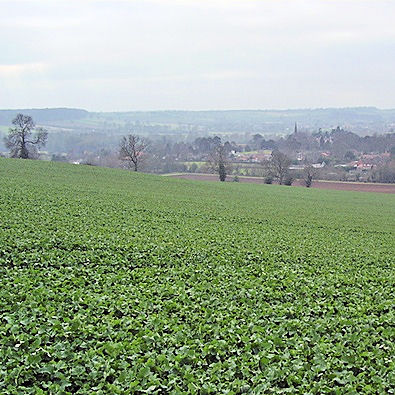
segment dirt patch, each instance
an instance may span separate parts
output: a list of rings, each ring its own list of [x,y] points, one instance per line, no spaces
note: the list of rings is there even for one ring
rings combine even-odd
[[[312,188],[337,190],[354,191],[386,193],[395,194],[395,184],[384,184],[343,182],[321,181],[313,181]],[[179,174],[175,175],[168,175],[172,177],[192,180],[209,181],[219,181],[218,176],[209,174]],[[263,178],[255,177],[239,177],[239,182],[244,183],[264,184]],[[292,186],[304,186],[303,181],[296,180]],[[227,182],[232,182],[233,177],[228,177]]]

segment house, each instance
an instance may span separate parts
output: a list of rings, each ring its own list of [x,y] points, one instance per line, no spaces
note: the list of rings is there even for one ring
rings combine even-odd
[[[270,150],[262,150],[264,151],[260,151],[249,153],[235,153],[235,157],[238,161],[243,162],[258,163],[263,161],[264,160],[270,159],[272,151]]]
[[[356,164],[356,168],[360,170],[369,170],[373,168],[375,166],[372,163],[361,160],[358,160]]]
[[[305,165],[292,165],[288,168],[291,170],[302,170],[307,166]],[[323,168],[325,166],[325,162],[321,162],[323,163],[318,163],[310,165],[314,168]]]
[[[322,163],[312,164],[312,167],[315,168],[322,168],[327,164],[323,161]]]

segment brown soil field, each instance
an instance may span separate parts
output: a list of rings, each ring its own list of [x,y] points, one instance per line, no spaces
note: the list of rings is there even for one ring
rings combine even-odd
[[[312,188],[327,189],[337,190],[384,193],[395,194],[395,184],[378,184],[372,183],[325,181],[313,181]],[[177,174],[171,175],[171,174],[167,176],[191,180],[210,181],[218,181],[218,176],[209,174]],[[246,183],[264,184],[263,179],[258,177],[239,177],[239,182]],[[297,180],[292,185],[295,186],[304,187],[303,181]],[[232,182],[233,177],[228,177],[227,182]]]

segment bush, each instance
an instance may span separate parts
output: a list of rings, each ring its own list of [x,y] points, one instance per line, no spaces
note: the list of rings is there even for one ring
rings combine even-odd
[[[283,185],[291,186],[294,180],[294,178],[290,175],[288,175],[284,178]]]
[[[273,182],[273,177],[271,176],[266,176],[264,179],[264,183],[267,184],[272,184]]]
[[[226,179],[227,175],[225,165],[222,163],[220,163],[219,166],[219,178],[221,182],[224,182]]]
[[[88,159],[86,160],[81,162],[82,165],[93,166],[97,166],[97,165],[93,159]]]
[[[238,176],[236,175],[234,176],[232,181],[235,182],[239,182],[240,181]]]
[[[197,171],[198,167],[196,163],[192,163],[189,169],[189,172],[194,173]]]

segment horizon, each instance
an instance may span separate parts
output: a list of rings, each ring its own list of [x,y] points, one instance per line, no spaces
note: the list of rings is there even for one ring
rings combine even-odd
[[[136,110],[132,109],[128,110],[110,110],[106,111],[92,110],[80,107],[64,107],[41,107],[21,108],[23,107],[15,108],[0,108],[0,111],[39,110],[80,110],[92,113],[117,113],[140,112],[230,112],[235,111],[244,112],[256,111],[269,112],[306,111],[329,110],[356,110],[369,109],[383,111],[388,111],[395,110],[395,107],[382,108],[374,106],[356,106],[334,107],[317,107],[283,108],[240,108],[218,109],[150,109]]]

